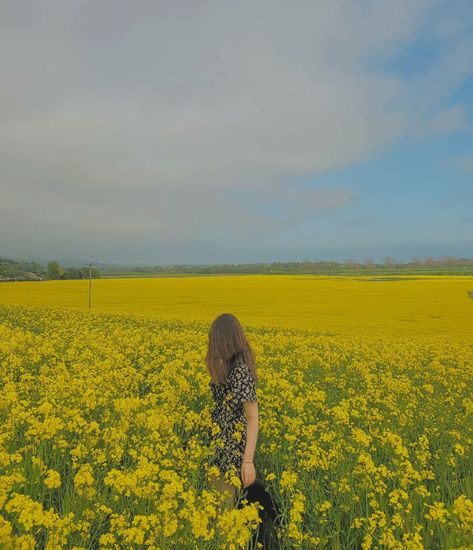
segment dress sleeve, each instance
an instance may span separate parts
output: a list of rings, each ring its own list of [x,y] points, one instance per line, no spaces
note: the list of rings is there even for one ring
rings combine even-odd
[[[235,399],[239,402],[250,401],[257,401],[255,382],[247,365],[243,362],[237,362],[234,366],[231,372],[230,379],[230,387]]]

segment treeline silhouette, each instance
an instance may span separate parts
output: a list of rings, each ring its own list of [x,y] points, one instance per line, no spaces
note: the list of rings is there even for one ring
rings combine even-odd
[[[13,281],[32,281],[89,278],[89,266],[79,267],[70,267],[64,268],[55,260],[48,262],[46,266],[34,261],[33,262],[3,258],[0,258],[0,282]],[[100,278],[100,274],[98,270],[92,267],[91,272],[92,278]]]
[[[128,275],[143,276],[174,274],[299,274],[319,274],[333,275],[352,274],[403,273],[458,274],[473,274],[473,259],[457,258],[450,256],[442,256],[437,259],[431,256],[423,258],[414,256],[407,262],[398,261],[394,258],[387,256],[380,262],[376,262],[369,258],[365,258],[363,262],[353,260],[335,261],[317,261],[256,263],[234,264],[206,264],[196,265],[186,264],[135,266],[107,266],[99,270],[103,276],[124,276]]]
[[[185,264],[136,266],[125,265],[102,264],[100,268],[94,267],[90,268],[92,278],[109,277],[136,277],[192,275],[243,274],[300,274],[331,275],[422,274],[430,274],[473,275],[473,259],[459,258],[451,256],[442,256],[436,259],[430,256],[424,258],[413,257],[407,262],[398,261],[394,258],[388,256],[378,263],[368,257],[362,262],[349,259],[341,262],[320,260],[293,262],[252,263],[236,264],[203,264],[199,265]],[[89,278],[89,266],[69,267],[65,268],[53,259],[44,266],[40,263],[0,258],[0,281],[82,279]]]

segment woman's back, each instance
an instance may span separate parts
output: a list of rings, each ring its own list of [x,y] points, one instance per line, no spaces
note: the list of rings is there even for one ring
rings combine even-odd
[[[213,436],[212,442],[216,444],[216,453],[214,457],[214,462],[223,474],[233,465],[240,469],[246,442],[246,429],[247,421],[244,410],[243,401],[257,401],[256,386],[250,371],[241,356],[237,354],[230,362],[226,382],[222,384],[217,384],[213,382],[209,382],[212,392],[215,405],[211,415],[212,420],[221,430]]]

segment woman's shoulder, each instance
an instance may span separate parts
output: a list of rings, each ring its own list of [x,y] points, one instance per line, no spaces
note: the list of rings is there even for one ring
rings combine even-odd
[[[230,364],[229,373],[233,371],[238,370],[245,367],[246,363],[242,355],[240,354],[232,357],[231,361],[230,359]]]
[[[231,357],[230,362],[231,366],[245,364],[245,360],[244,356],[242,352],[237,352]]]
[[[242,377],[249,378],[249,377],[253,378],[253,375],[244,358],[240,356],[235,359],[230,368],[229,377],[233,379]]]

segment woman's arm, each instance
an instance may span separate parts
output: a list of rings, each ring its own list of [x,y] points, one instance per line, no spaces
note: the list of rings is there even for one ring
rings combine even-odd
[[[253,461],[255,452],[259,427],[258,405],[256,401],[243,401],[244,408],[247,420],[247,424],[246,445],[243,457],[243,462],[249,462]]]

